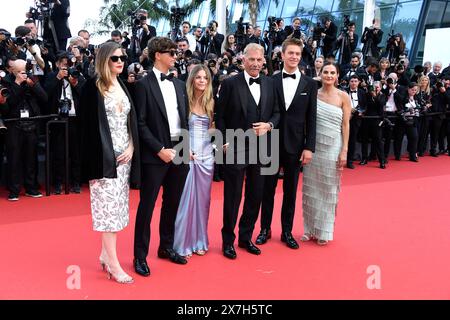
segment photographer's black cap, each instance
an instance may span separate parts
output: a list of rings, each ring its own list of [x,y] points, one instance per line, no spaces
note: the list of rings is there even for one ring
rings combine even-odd
[[[70,59],[69,54],[65,51],[59,51],[56,55],[56,61],[59,62],[64,59],[68,59],[68,60]]]

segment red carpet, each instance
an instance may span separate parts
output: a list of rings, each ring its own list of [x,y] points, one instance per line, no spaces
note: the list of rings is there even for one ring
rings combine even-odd
[[[450,157],[442,156],[436,159],[428,157],[421,158],[419,163],[390,161],[387,170],[379,170],[374,162],[365,167],[357,166],[356,170],[345,170],[336,226],[335,240],[326,247],[320,247],[313,243],[302,244],[300,250],[291,250],[279,241],[280,226],[279,214],[282,191],[280,183],[277,193],[273,227],[274,238],[261,247],[262,255],[253,256],[237,248],[238,258],[234,262],[221,256],[222,183],[214,183],[209,228],[210,250],[205,257],[193,256],[187,265],[181,266],[157,258],[159,205],[155,212],[152,228],[151,250],[148,260],[152,274],[149,278],[142,278],[132,273],[134,219],[138,202],[138,193],[134,190],[131,197],[131,225],[119,234],[118,250],[124,269],[134,276],[136,281],[131,285],[122,285],[107,280],[97,261],[100,248],[100,235],[92,231],[88,190],[84,189],[82,195],[54,196],[33,200],[22,195],[18,202],[10,203],[6,200],[7,192],[0,192],[0,299],[247,299],[450,299],[450,212],[449,207]],[[73,264],[81,269],[81,289],[67,289],[67,268]],[[367,267],[379,266],[381,288],[370,290],[367,286]],[[298,208],[295,221],[294,235],[298,240],[302,233],[301,193],[299,188]],[[259,221],[254,235],[259,231]]]

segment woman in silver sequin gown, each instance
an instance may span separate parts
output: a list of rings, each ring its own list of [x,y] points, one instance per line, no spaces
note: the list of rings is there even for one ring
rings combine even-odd
[[[202,65],[193,68],[187,81],[187,91],[190,107],[189,127],[190,139],[190,146],[193,157],[190,162],[190,169],[186,181],[178,209],[175,226],[174,249],[177,253],[188,258],[194,253],[198,255],[204,255],[208,249],[208,236],[207,232],[211,194],[211,187],[214,170],[214,160],[213,149],[209,132],[212,122],[214,103],[212,89],[212,80],[208,69]]]
[[[347,93],[336,89],[335,84],[339,75],[337,65],[330,63],[324,63],[321,76],[322,88],[318,91],[317,108],[316,150],[311,162],[304,167],[303,184],[303,210],[304,232],[302,241],[317,239],[318,245],[325,245],[333,238],[336,210],[340,188],[341,173],[346,162],[349,132],[349,122],[351,111],[350,99]]]

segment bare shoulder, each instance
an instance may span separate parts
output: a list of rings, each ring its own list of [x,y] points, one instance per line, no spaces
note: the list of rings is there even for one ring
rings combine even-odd
[[[350,101],[350,97],[348,93],[344,91],[340,90],[338,90],[338,96],[340,97],[341,101],[340,105],[344,108]]]

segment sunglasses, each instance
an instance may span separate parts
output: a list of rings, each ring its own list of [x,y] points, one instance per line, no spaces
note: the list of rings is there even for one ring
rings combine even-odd
[[[123,56],[112,56],[110,57],[111,61],[115,63],[119,61],[119,59],[123,62],[127,61],[127,58],[129,58],[125,55],[121,55]]]
[[[177,56],[178,52],[178,50],[173,49],[171,50],[162,51],[159,53],[165,54],[163,53],[168,53],[172,56]]]

